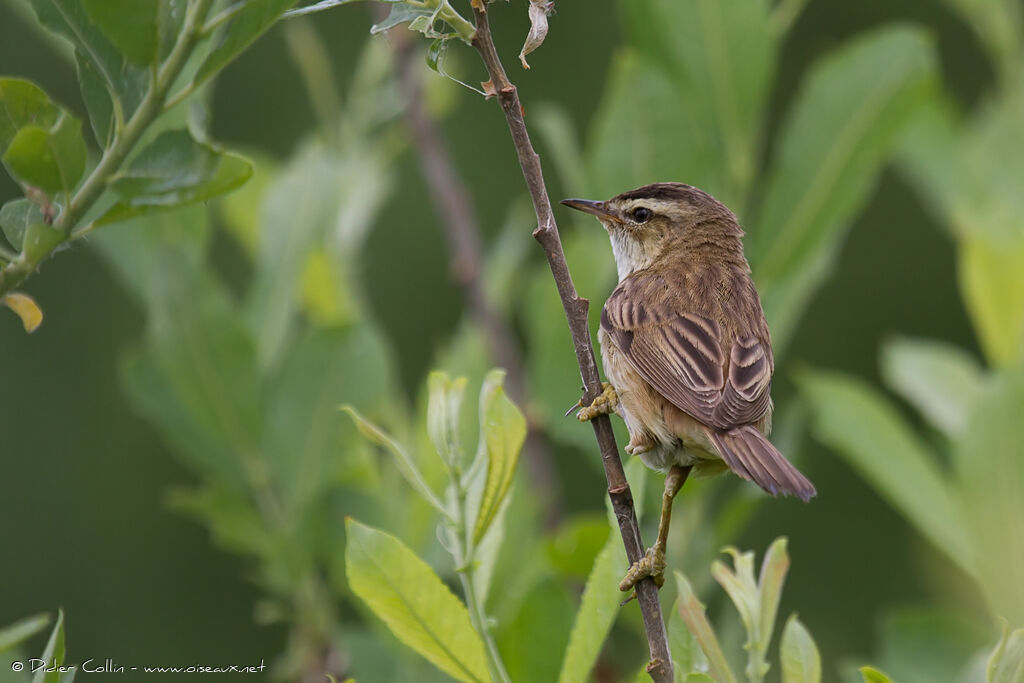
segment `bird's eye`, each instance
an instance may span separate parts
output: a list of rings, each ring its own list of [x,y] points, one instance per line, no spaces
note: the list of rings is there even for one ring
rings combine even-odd
[[[650,209],[641,206],[636,208],[631,211],[631,216],[634,221],[638,223],[643,223],[647,221],[652,217],[653,213]]]

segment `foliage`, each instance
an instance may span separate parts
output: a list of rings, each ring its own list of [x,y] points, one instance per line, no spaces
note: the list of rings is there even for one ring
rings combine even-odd
[[[1021,446],[1024,441],[1020,411],[1024,393],[1024,273],[1019,266],[1024,244],[1024,214],[1013,178],[1023,171],[1018,153],[1007,153],[1024,143],[1024,82],[1018,77],[1024,64],[1024,37],[1008,27],[982,34],[998,68],[997,92],[991,93],[972,115],[957,115],[947,93],[933,90],[930,105],[917,115],[901,148],[901,166],[948,227],[956,243],[961,294],[988,366],[984,367],[968,351],[934,340],[895,338],[881,344],[881,367],[884,383],[917,411],[927,430],[916,429],[881,391],[860,380],[836,373],[820,371],[806,373],[799,382],[814,409],[813,432],[836,451],[974,582],[984,596],[990,613],[1024,625],[1024,544],[1024,501],[1020,494],[1024,474]],[[974,26],[992,26],[1003,20],[1014,23],[1020,9],[1009,2],[952,3]]]
[[[87,164],[88,151],[80,120],[51,100],[39,86],[21,79],[0,77],[0,159],[26,196],[0,207],[0,227],[10,247],[0,247],[0,299],[23,319],[27,331],[37,328],[41,313],[28,294],[13,292],[57,247],[80,238],[101,226],[210,199],[242,185],[252,173],[252,163],[211,143],[187,118],[199,110],[183,105],[200,86],[223,69],[275,21],[294,0],[246,0],[235,4],[211,0],[155,0],[151,2],[108,2],[88,0],[30,0],[40,24],[72,45],[83,99],[100,159]]]

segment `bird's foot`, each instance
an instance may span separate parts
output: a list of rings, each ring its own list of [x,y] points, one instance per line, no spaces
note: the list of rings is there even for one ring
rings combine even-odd
[[[647,577],[651,577],[659,588],[663,587],[666,564],[664,552],[656,545],[648,550],[643,558],[633,563],[619,585],[620,591],[625,592],[632,590],[636,584]]]
[[[649,435],[645,434],[641,435],[631,434],[630,441],[625,447],[625,451],[632,456],[638,456],[653,449],[656,444],[654,440]]]
[[[589,406],[582,406],[582,398],[577,405],[582,407],[576,416],[579,421],[584,422],[589,421],[600,415],[609,414],[616,412],[619,401],[618,397],[613,387],[607,382],[603,382],[602,385],[603,390]]]

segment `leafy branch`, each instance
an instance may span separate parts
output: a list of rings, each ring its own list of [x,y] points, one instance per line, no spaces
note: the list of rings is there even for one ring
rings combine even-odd
[[[27,327],[42,316],[28,295],[13,293],[58,247],[86,236],[98,227],[208,199],[238,187],[249,178],[253,170],[249,161],[211,145],[195,126],[173,131],[161,122],[184,118],[170,113],[263,33],[294,0],[245,0],[232,5],[208,21],[214,0],[189,0],[186,4],[170,0],[126,6],[86,0],[31,0],[41,25],[73,44],[82,94],[101,156],[86,175],[86,146],[78,119],[49,99],[41,88],[22,79],[0,78],[0,151],[5,168],[26,194],[0,208],[0,228],[13,249],[0,248],[0,299],[21,315]]]

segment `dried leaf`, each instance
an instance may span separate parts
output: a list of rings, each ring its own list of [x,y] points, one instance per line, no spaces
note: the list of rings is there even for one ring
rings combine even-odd
[[[554,10],[554,0],[530,0],[528,12],[531,24],[530,30],[519,56],[523,68],[531,69],[525,58],[526,55],[534,51],[543,43],[548,31],[548,16]]]
[[[480,83],[483,90],[486,99],[497,96],[497,90],[492,79],[485,81]]]

